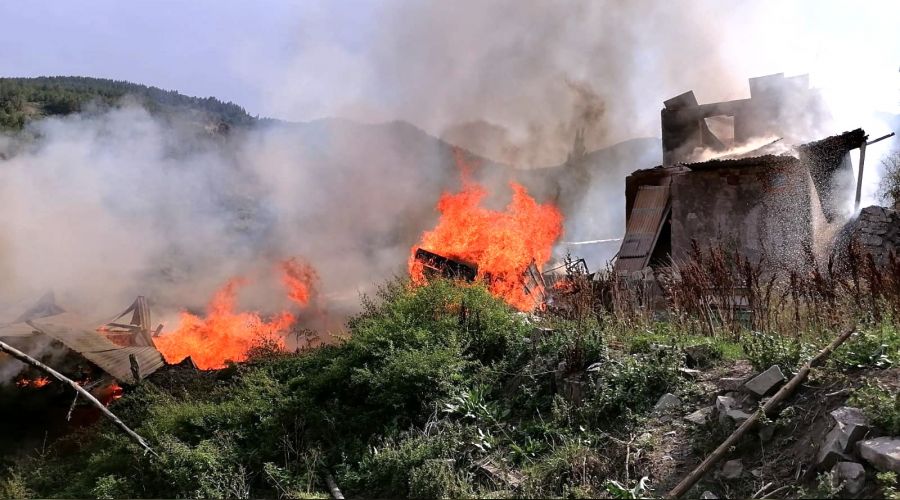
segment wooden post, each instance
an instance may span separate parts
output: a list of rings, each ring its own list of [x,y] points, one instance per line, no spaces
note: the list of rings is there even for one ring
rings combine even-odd
[[[713,466],[719,462],[740,439],[744,434],[754,426],[763,415],[770,415],[777,406],[794,392],[805,380],[812,368],[824,361],[838,347],[852,335],[855,327],[848,329],[834,340],[831,344],[821,351],[801,368],[798,373],[756,412],[739,427],[711,454],[686,477],[667,494],[665,498],[680,498],[710,470]]]
[[[327,485],[334,500],[345,500],[343,495],[330,472],[326,472],[325,477]]]
[[[74,381],[34,358],[4,342],[0,341],[0,351],[5,352],[24,363],[39,369],[47,373],[58,380],[70,386],[79,394],[96,407],[109,419],[118,427],[141,446],[146,452],[158,457],[158,456],[143,438],[123,423],[118,417],[108,410],[105,406],[86,390]]]
[[[859,210],[861,202],[861,189],[863,180],[863,176],[865,157],[867,143],[863,142],[859,147],[860,153],[859,160],[858,173],[858,177],[856,189],[855,202],[855,210]]]

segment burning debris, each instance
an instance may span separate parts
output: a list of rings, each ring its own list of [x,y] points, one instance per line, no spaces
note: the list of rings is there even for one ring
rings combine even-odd
[[[49,293],[43,297],[32,307],[10,322],[0,325],[0,340],[51,363],[68,376],[77,380],[90,381],[104,379],[113,379],[125,384],[134,384],[163,366],[163,359],[153,344],[151,336],[149,307],[144,297],[138,297],[131,306],[111,321],[98,326],[78,314],[67,312],[56,304],[53,294]],[[132,317],[129,323],[121,323],[117,320],[130,313]],[[36,382],[28,382],[29,387],[39,387]]]
[[[532,265],[539,271],[550,259],[553,246],[561,234],[563,217],[554,205],[537,203],[523,186],[513,182],[509,185],[513,193],[512,200],[502,212],[481,207],[481,203],[488,194],[486,189],[469,178],[467,165],[461,164],[463,189],[458,193],[444,193],[436,206],[441,215],[436,228],[424,233],[419,243],[411,251],[408,265],[412,281],[422,283],[426,278],[426,271],[446,276],[458,275],[468,280],[485,279],[491,292],[519,310],[530,311],[541,303],[540,294],[531,293],[535,286],[525,287],[525,277]]]

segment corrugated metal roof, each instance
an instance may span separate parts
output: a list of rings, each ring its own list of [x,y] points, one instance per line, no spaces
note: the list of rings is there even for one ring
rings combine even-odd
[[[40,333],[36,332],[34,327],[23,322],[18,323],[12,323],[0,326],[0,338],[7,337],[28,337],[34,335],[39,335]]]
[[[636,271],[645,267],[654,246],[666,213],[669,208],[669,200],[670,190],[668,186],[648,186],[640,186],[626,226],[626,232],[614,267],[616,271]]]
[[[799,163],[798,159],[792,156],[786,155],[769,155],[754,156],[742,158],[725,158],[709,160],[702,162],[683,164],[683,166],[695,171],[706,170],[712,170],[724,168],[739,168],[751,166],[762,166],[772,168],[795,165]]]
[[[72,350],[80,354],[121,382],[126,383],[134,383],[134,378],[132,374],[130,356],[134,355],[139,367],[139,377],[144,378],[164,365],[164,361],[160,353],[153,347],[122,347],[115,344],[92,328],[92,324],[71,313],[65,313],[53,316],[35,319],[27,322],[35,329],[57,340]]]
[[[164,360],[149,338],[150,312],[144,297],[138,297],[133,304],[116,318],[117,320],[129,312],[133,312],[132,325],[122,325],[139,330],[134,336],[138,345],[126,346],[118,345],[97,330],[97,325],[107,323],[101,320],[94,320],[75,314],[66,312],[55,303],[54,295],[50,291],[14,319],[4,323],[0,322],[0,337],[29,337],[37,335],[45,335],[59,341],[71,350],[78,353],[118,380],[123,383],[134,383],[134,378],[131,368],[131,356],[133,355],[138,364],[139,378],[143,379],[164,365]],[[13,317],[10,312],[6,317]]]

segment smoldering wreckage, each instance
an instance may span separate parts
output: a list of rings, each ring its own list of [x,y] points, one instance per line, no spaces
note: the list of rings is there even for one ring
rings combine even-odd
[[[871,137],[861,128],[810,142],[798,139],[822,98],[809,87],[807,76],[789,77],[779,74],[749,79],[750,98],[702,105],[690,91],[667,100],[661,112],[663,159],[658,167],[634,171],[624,182],[626,226],[617,255],[609,269],[591,272],[583,260],[548,263],[549,255],[527,261],[511,284],[525,301],[508,301],[523,312],[566,307],[571,276],[578,275],[592,280],[604,273],[612,273],[624,282],[655,286],[658,275],[689,256],[696,245],[729,247],[750,259],[763,259],[781,266],[791,266],[808,259],[811,254],[834,256],[851,244],[859,245],[881,266],[900,253],[900,207],[859,207],[867,147],[894,134]],[[113,319],[95,321],[59,306],[50,292],[23,311],[10,311],[0,322],[0,366],[15,371],[15,387],[34,392],[49,384],[69,385],[76,391],[68,414],[78,405],[97,405],[114,421],[118,420],[104,406],[126,386],[138,384],[162,369],[196,369],[189,356],[176,367],[168,363],[155,344],[163,325],[153,326],[148,300],[141,296]],[[410,267],[426,278],[437,276],[468,281],[503,282],[509,287],[510,276],[498,275],[462,253],[435,247],[426,241],[411,250]],[[116,423],[152,453],[148,445],[121,422]],[[738,291],[728,307],[739,307],[745,302]],[[855,177],[850,152],[859,151]],[[780,391],[772,400],[776,402],[785,397]]]

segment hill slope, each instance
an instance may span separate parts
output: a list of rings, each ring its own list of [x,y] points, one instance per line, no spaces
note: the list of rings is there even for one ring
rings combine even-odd
[[[28,78],[0,78],[0,129],[21,129],[28,121],[50,115],[64,115],[85,110],[92,104],[102,107],[114,105],[127,96],[134,98],[152,113],[161,114],[189,111],[202,114],[213,120],[230,126],[250,124],[257,121],[241,107],[233,103],[220,101],[212,97],[202,98],[186,96],[177,92],[123,81],[95,78],[67,76]]]

